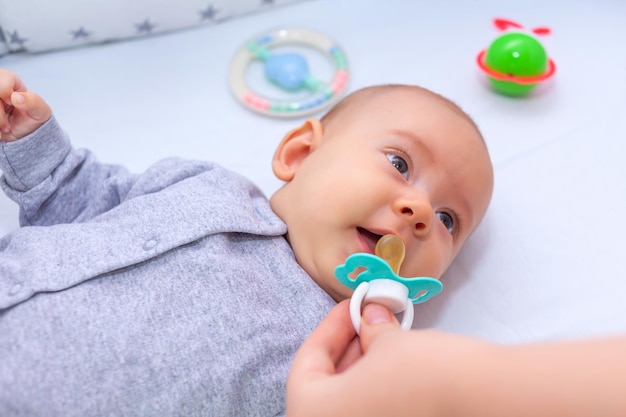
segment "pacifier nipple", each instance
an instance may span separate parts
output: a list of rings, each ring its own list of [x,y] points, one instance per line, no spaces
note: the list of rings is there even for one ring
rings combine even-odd
[[[366,303],[375,302],[383,305],[390,309],[394,314],[405,310],[407,306],[408,292],[408,288],[402,284],[391,279],[380,276],[379,278],[371,281],[368,291],[363,300]],[[397,235],[389,234],[380,238],[375,248],[375,254],[386,262],[395,275],[399,274],[400,267],[405,257],[405,247],[403,242]]]
[[[402,240],[397,236],[392,234],[388,234],[381,237],[378,241],[375,247],[375,255],[381,258],[387,262],[395,274],[399,275],[400,267],[405,257],[405,246]]]

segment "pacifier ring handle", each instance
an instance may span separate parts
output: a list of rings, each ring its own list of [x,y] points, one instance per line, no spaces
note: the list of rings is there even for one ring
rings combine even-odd
[[[350,301],[350,315],[353,326],[358,336],[360,333],[361,313],[363,301],[370,287],[370,282],[362,282],[356,289],[353,294]],[[406,305],[403,311],[403,317],[400,325],[402,329],[409,330],[412,326],[414,314],[413,302],[407,297]]]

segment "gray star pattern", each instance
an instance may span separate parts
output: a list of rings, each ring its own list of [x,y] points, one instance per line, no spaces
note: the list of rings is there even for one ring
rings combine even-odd
[[[10,45],[17,45],[22,49],[29,40],[26,38],[21,36],[17,30],[4,32],[0,30],[0,42],[5,42]],[[220,10],[213,5],[215,4],[209,4],[207,7],[198,11],[201,21],[214,21],[220,13]],[[157,25],[146,18],[143,22],[134,24],[135,27],[138,34],[149,34],[153,32],[157,26]],[[89,31],[83,26],[81,26],[76,29],[71,29],[69,33],[73,40],[86,40],[90,38],[93,33]],[[261,6],[271,6],[275,5],[275,0],[260,0]]]
[[[148,18],[139,24],[134,24],[137,29],[138,33],[150,33],[155,29],[156,25],[150,22]]]
[[[216,9],[211,3],[206,9],[202,10],[200,10],[201,19],[202,21],[207,20],[214,20],[219,11],[220,10]]]
[[[71,35],[74,40],[81,39],[85,39],[89,38],[90,34],[82,25],[78,30],[74,30],[70,31]]]
[[[23,45],[29,40],[24,38],[20,37],[17,30],[16,30],[11,33],[12,32],[8,32],[9,38],[9,43],[12,44],[16,44],[20,46],[21,47],[25,46]]]

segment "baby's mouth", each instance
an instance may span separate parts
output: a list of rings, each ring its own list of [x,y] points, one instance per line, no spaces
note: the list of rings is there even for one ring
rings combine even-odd
[[[374,254],[376,245],[378,241],[382,236],[360,227],[357,227],[357,231],[358,231],[361,237],[363,242],[366,244],[369,249],[369,253]]]

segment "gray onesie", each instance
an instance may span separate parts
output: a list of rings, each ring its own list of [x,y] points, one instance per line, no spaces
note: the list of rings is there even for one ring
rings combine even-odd
[[[286,239],[286,225],[273,213],[265,196],[247,180],[212,163],[174,159],[162,160],[140,175],[132,174],[122,167],[98,163],[90,152],[74,149],[54,118],[32,134],[14,143],[0,143],[1,184],[6,194],[19,204],[21,228],[0,239],[0,416],[275,416],[284,414],[284,387],[293,353],[335,303],[299,266]]]

